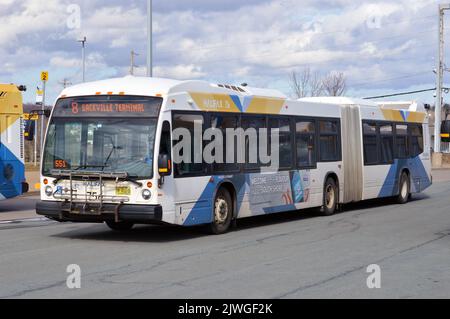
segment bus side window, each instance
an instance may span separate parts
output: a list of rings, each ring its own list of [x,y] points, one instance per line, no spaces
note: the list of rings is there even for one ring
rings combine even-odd
[[[423,131],[423,127],[420,125],[412,125],[408,128],[410,128],[411,136],[411,152],[410,157],[414,158],[418,156],[424,152],[424,144]]]
[[[397,124],[396,127],[396,141],[397,159],[404,159],[408,158],[409,151],[408,134],[408,125],[402,124]]]
[[[174,147],[184,139],[182,138],[190,138],[190,150],[182,148],[180,151],[181,154],[173,154],[174,158],[179,156],[183,157],[183,162],[174,164],[175,173],[175,177],[192,176],[203,176],[206,172],[206,165],[203,165],[203,141],[201,138],[196,141],[196,129],[201,131],[199,132],[203,134],[205,120],[202,114],[198,114],[184,113],[180,112],[173,115],[173,130],[182,129],[187,130],[190,136],[181,136],[180,140],[175,140],[176,135],[172,142]],[[186,155],[185,152],[191,152]],[[184,161],[185,157],[187,161]]]

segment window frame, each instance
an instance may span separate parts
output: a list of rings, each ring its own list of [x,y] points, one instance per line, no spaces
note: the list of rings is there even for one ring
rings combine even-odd
[[[423,124],[419,123],[411,123],[411,125],[408,125],[409,146],[409,158],[413,158],[417,157],[421,155],[425,152],[425,142],[424,129]],[[412,154],[413,148],[413,140],[412,127],[416,127],[420,129],[421,135],[419,135],[422,139],[422,144],[421,146],[422,152],[418,154]],[[417,136],[413,136],[416,137],[418,137]]]
[[[174,148],[173,132],[175,128],[175,116],[180,115],[192,115],[203,116],[202,136],[206,128],[206,122],[208,118],[208,112],[190,111],[172,111],[171,118],[172,123],[171,124],[171,129],[172,127],[171,134],[172,142],[171,144],[172,148],[171,152],[173,157],[173,146]],[[177,164],[173,162],[173,175],[176,179],[180,178],[184,178],[201,177],[208,176],[209,170],[208,164],[202,162],[203,168],[203,172],[190,173],[179,175],[177,171]],[[202,153],[205,145],[202,140]],[[203,159],[203,152],[202,154],[202,161]]]
[[[395,134],[396,124],[388,121],[376,121],[377,125],[377,134],[378,162],[377,166],[387,165],[393,165],[396,159],[396,141]],[[392,138],[393,147],[392,152],[392,157],[393,157],[391,161],[387,162],[382,161],[382,148],[383,142],[382,144],[381,126],[387,126],[390,125],[392,129],[392,133],[388,136],[391,136]]]
[[[238,174],[243,172],[243,164],[237,162],[236,165],[237,169],[235,170],[223,171],[219,171],[214,169],[214,165],[218,164],[210,164],[204,163],[204,165],[208,166],[207,175],[215,176],[220,175]],[[223,112],[208,112],[210,113],[205,113],[207,117],[207,121],[203,124],[208,124],[206,128],[212,128],[211,123],[212,117],[220,117],[218,116],[227,117],[237,117],[237,126],[241,128],[241,117],[239,113]],[[235,152],[237,149],[238,143],[235,143]],[[226,162],[226,148],[225,151],[224,158]],[[237,152],[236,155],[237,157]],[[223,163],[226,164],[228,163]]]
[[[363,120],[362,123],[362,135],[363,139],[362,141],[363,147],[362,149],[364,166],[380,166],[380,159],[381,149],[379,125],[378,121],[374,120]],[[367,136],[375,136],[376,140],[376,154],[377,158],[376,162],[374,162],[368,163],[365,154],[365,137]],[[375,125],[376,130],[375,134],[366,134],[364,131],[364,124]],[[395,143],[395,139],[394,137],[394,141]]]
[[[258,143],[257,148],[257,154],[258,164],[257,162],[258,167],[252,168],[250,168],[246,165],[248,165],[247,160],[247,156],[245,146],[245,141],[243,141],[244,143],[244,149],[245,163],[241,164],[241,173],[257,173],[261,172],[261,169],[265,167],[270,167],[268,166],[264,166],[260,163],[259,162],[259,132],[257,132]],[[244,130],[242,123],[244,118],[257,118],[262,119],[264,118],[265,127],[267,130],[267,134],[266,138],[269,143],[270,143],[269,138],[269,117],[268,115],[254,114],[241,114],[239,122],[240,128]],[[268,145],[268,150],[270,150],[270,145]]]
[[[317,149],[318,153],[317,162],[320,163],[331,163],[342,162],[342,141],[341,118],[316,118],[316,125],[317,145]],[[330,160],[323,160],[322,157],[320,143],[320,138],[323,136],[327,137],[332,136],[336,136],[337,140],[337,151],[338,153],[336,159]],[[337,133],[322,133],[320,127],[320,122],[336,122]]]
[[[313,169],[317,169],[317,165],[319,161],[319,152],[318,147],[319,149],[318,142],[319,144],[318,135],[319,137],[317,123],[318,122],[317,118],[311,117],[294,117],[293,119],[295,136],[294,137],[294,147],[293,147],[295,159],[295,164],[296,168],[302,170]],[[299,165],[298,161],[297,144],[297,135],[313,136],[314,144],[314,164],[306,166]],[[297,133],[297,127],[296,129],[297,122],[310,122],[314,123],[314,133]]]
[[[291,149],[295,149],[293,147],[294,144],[296,147],[296,138],[294,132],[296,132],[296,129],[294,129],[292,117],[288,116],[280,115],[270,116],[272,115],[266,115],[267,119],[268,135],[269,133],[268,140],[269,142],[268,149],[271,153],[271,132],[270,121],[273,120],[278,120],[276,121],[285,120],[289,120],[290,135],[290,139]],[[280,166],[278,170],[279,172],[286,171],[291,171],[297,166],[293,163],[296,163],[296,156],[294,159],[295,152],[291,152],[291,159],[290,166],[284,167]]]
[[[376,166],[393,165],[396,160],[406,160],[411,159],[420,155],[413,156],[412,151],[412,132],[411,127],[416,126],[421,128],[422,134],[422,138],[424,139],[425,130],[423,128],[423,124],[421,123],[404,122],[392,121],[376,120],[364,119],[362,122],[363,150],[364,162],[364,166]],[[364,155],[365,136],[370,134],[364,134],[364,124],[367,123],[372,124],[376,124],[377,130],[376,137],[377,135],[377,154],[378,158],[376,163],[367,164],[366,159]],[[387,125],[391,125],[393,129],[393,140],[394,144],[393,155],[394,157],[392,162],[385,163],[381,161],[381,135],[380,126],[384,126]],[[407,146],[407,157],[400,157],[398,154],[397,140],[398,136],[406,137],[407,139],[406,148]],[[403,125],[407,127],[407,135],[401,135],[397,134],[397,125]],[[423,150],[421,154],[424,153],[425,143],[423,139]]]

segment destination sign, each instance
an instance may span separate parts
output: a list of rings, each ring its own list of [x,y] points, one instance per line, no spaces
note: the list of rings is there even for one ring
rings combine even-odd
[[[102,96],[86,97],[60,99],[56,104],[53,115],[55,117],[158,117],[162,102],[162,98],[144,97],[120,96],[106,97]]]

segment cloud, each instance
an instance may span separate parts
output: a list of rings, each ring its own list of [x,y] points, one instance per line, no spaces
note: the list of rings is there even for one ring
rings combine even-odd
[[[372,85],[350,87],[350,93],[361,96],[374,90],[385,91],[402,90],[425,83],[432,87],[434,79],[432,74],[395,80],[390,79],[431,70],[435,67],[437,28],[437,1],[429,0],[387,2],[383,0],[366,1],[362,0],[250,0],[245,2],[234,0],[174,0],[170,1],[154,1],[154,75],[179,79],[203,79],[208,81],[236,83],[247,82],[253,86],[267,86],[289,90],[287,80],[289,72],[307,67],[324,74],[333,71],[345,71],[350,85],[373,81]],[[125,2],[117,0],[49,0],[44,2],[36,0],[0,0],[2,8],[0,12],[0,34],[4,44],[0,49],[0,79],[4,82],[18,82],[33,87],[39,83],[38,74],[43,69],[49,69],[55,91],[48,94],[57,96],[58,81],[68,77],[74,84],[80,80],[80,45],[76,40],[87,36],[87,51],[88,80],[97,80],[105,77],[126,75],[129,71],[131,49],[140,54],[136,58],[137,74],[145,74],[146,38],[146,1],[134,0]],[[71,17],[67,7],[75,2],[81,9],[81,28],[69,29],[66,21]],[[26,94],[25,99],[34,99],[33,94]]]
[[[163,77],[177,79],[179,80],[196,79],[206,76],[206,73],[202,71],[200,67],[199,67],[192,64],[188,65],[179,65],[168,67],[161,67],[157,66],[154,70],[155,77]]]

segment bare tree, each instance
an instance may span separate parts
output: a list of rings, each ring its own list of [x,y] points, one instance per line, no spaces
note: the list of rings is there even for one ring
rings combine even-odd
[[[304,68],[302,72],[292,71],[290,78],[290,85],[294,95],[298,98],[301,98],[311,96],[320,96],[323,92],[323,88],[322,81],[318,72],[312,73],[310,68]]]
[[[341,72],[335,72],[328,74],[322,81],[323,89],[325,94],[329,96],[343,96],[346,92],[347,89],[346,80],[345,74]]]

